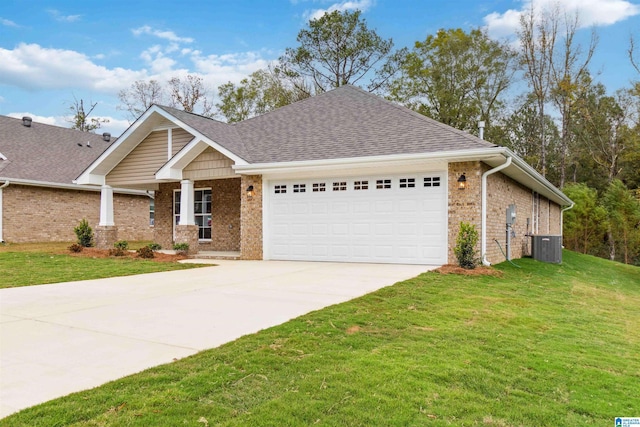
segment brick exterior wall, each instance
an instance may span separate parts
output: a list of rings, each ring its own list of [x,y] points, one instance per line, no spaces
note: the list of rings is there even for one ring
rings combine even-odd
[[[194,189],[211,188],[212,192],[212,241],[200,241],[198,245],[200,251],[240,251],[241,229],[240,219],[241,203],[241,178],[236,178],[200,181],[194,181]],[[155,210],[154,241],[158,243],[164,248],[171,248],[173,244],[173,204],[174,190],[180,190],[180,183],[161,183],[155,194]]]
[[[259,260],[263,259],[263,213],[262,198],[263,194],[262,187],[262,177],[259,175],[250,175],[248,176],[242,176],[241,181],[242,196],[241,201],[241,258],[249,260]],[[250,198],[246,195],[246,190],[251,184],[254,188],[255,195]]]
[[[461,222],[466,222],[476,226],[479,233],[481,226],[481,181],[482,165],[480,161],[471,162],[449,163],[448,174],[448,263],[455,264],[457,261],[454,253],[454,249],[459,231]],[[464,173],[467,181],[467,188],[459,191],[457,179]],[[478,253],[480,250],[480,243],[477,246]]]
[[[71,242],[77,240],[73,230],[84,217],[95,231],[98,225],[100,209],[100,191],[71,190],[11,184],[3,190],[3,237],[5,241],[18,243],[35,242]],[[151,240],[152,232],[149,222],[149,198],[145,196],[126,195],[114,193],[114,219],[118,229],[118,238],[126,240]]]
[[[526,234],[532,230],[531,225],[527,229],[527,220],[533,225],[533,192],[502,173],[498,172],[487,177],[487,231],[486,238],[487,260],[491,263],[498,263],[506,260],[494,239],[498,241],[506,254],[506,209],[511,204],[516,204],[516,219],[513,229],[515,236],[511,238],[511,258],[516,259],[530,254],[531,238]],[[460,163],[450,163],[448,176],[449,182],[448,214],[449,222],[449,241],[448,262],[453,264],[457,262],[454,252],[460,222],[464,221],[475,225],[480,236],[481,230],[481,175],[492,168],[482,162],[462,162]],[[539,195],[538,234],[560,234],[560,206],[544,197]],[[467,190],[457,190],[457,179],[462,173],[466,173],[467,183]],[[480,241],[476,249],[480,255]]]

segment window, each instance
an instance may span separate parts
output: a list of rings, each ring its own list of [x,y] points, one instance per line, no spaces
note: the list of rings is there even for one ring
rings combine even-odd
[[[302,193],[306,192],[306,184],[294,184],[293,187],[293,192],[296,193]]]
[[[194,192],[194,203],[195,223],[199,228],[199,240],[211,240],[211,208],[212,204],[211,189],[196,189]],[[174,193],[174,225],[178,224],[180,220],[180,203],[181,191],[177,189]]]
[[[391,180],[389,179],[380,179],[376,181],[376,189],[390,189],[391,187]]]
[[[154,226],[155,218],[155,202],[153,198],[150,198],[149,215],[149,222],[150,226]]]
[[[425,177],[424,180],[424,187],[439,187],[440,185],[440,177]]]
[[[333,191],[346,191],[347,187],[347,183],[345,182],[333,182]]]
[[[400,179],[400,188],[415,188],[415,179],[413,178],[404,178]]]
[[[354,184],[354,190],[367,190],[368,188],[368,181],[364,180],[366,181],[355,181]]]
[[[313,183],[312,186],[312,191],[315,192],[325,192],[326,190],[326,184],[324,183]]]
[[[287,192],[287,186],[285,185],[275,185],[275,194],[283,194]]]

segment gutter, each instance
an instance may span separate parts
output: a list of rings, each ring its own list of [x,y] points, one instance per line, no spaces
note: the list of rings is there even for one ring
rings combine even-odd
[[[512,156],[507,156],[506,162],[486,172],[482,175],[481,192],[482,190],[481,207],[481,250],[482,264],[486,266],[492,265],[486,260],[486,237],[487,227],[486,223],[487,197],[487,177],[511,165],[512,161]]]
[[[92,185],[68,184],[43,181],[20,179],[11,179],[11,183],[20,185],[64,189],[90,191],[100,191],[100,188]],[[114,192],[119,194],[140,195],[147,195],[146,191],[142,190],[135,190],[114,188]],[[9,178],[0,177],[0,179],[9,182]]]
[[[2,203],[3,198],[2,197],[3,189],[9,186],[10,182],[8,179],[0,186],[0,243],[4,243],[3,234],[2,220],[3,218],[3,201]]]

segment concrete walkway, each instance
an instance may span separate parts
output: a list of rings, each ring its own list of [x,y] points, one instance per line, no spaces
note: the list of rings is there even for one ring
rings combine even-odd
[[[179,271],[17,288],[0,290],[0,417],[48,400],[85,389],[211,348],[321,308],[348,300],[412,277],[433,267],[408,265],[327,263],[272,261],[215,261],[218,266]]]

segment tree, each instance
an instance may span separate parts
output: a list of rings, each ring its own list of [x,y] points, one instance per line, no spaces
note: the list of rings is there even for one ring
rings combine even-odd
[[[574,38],[579,22],[577,11],[572,17],[565,13],[562,25],[565,31],[561,46],[556,55],[552,55],[551,62],[551,75],[552,79],[551,98],[559,112],[561,117],[560,161],[558,166],[560,171],[559,186],[563,188],[566,178],[566,166],[569,156],[570,142],[572,134],[571,130],[574,106],[579,84],[588,71],[587,67],[594,53],[597,43],[597,36],[593,30],[588,48],[584,56],[581,45],[575,43]],[[556,16],[549,19],[561,19]]]
[[[237,85],[229,82],[218,87],[220,102],[216,104],[219,114],[225,117],[228,122],[238,122],[270,111],[308,97],[311,89],[303,90],[299,88],[304,87],[304,82],[300,81],[294,84],[286,77],[280,68],[271,66],[265,69],[256,71]]]
[[[130,88],[121,90],[117,95],[121,103],[117,108],[119,110],[127,111],[129,116],[128,118],[130,122],[134,121],[146,111],[152,104],[163,104],[164,92],[162,85],[156,80],[153,79],[148,81],[138,80],[131,84]]]
[[[208,91],[204,85],[203,79],[197,75],[187,74],[184,78],[176,77],[171,78],[168,83],[172,106],[180,108],[187,112],[192,113],[196,113],[196,107],[199,107],[199,114],[210,117],[212,106],[208,98]]]
[[[586,181],[597,188],[603,189],[623,172],[623,159],[637,148],[637,136],[630,126],[630,120],[633,110],[633,104],[626,96],[625,91],[620,91],[614,96],[607,96],[605,87],[601,84],[593,84],[587,74],[583,79],[584,83],[575,105],[573,132],[581,151],[576,154],[576,164],[580,164],[585,170],[580,180]]]
[[[539,15],[535,13],[532,5],[528,12],[520,15],[520,28],[518,32],[521,50],[521,62],[525,69],[525,76],[533,91],[537,104],[538,109],[541,168],[540,172],[545,176],[547,172],[547,152],[545,132],[545,106],[547,102],[551,85],[552,61],[556,41],[558,20],[554,18],[559,12],[556,7],[555,12],[544,11]]]
[[[388,84],[389,98],[432,118],[439,121],[462,130],[475,129],[477,120],[484,120],[489,131],[495,113],[502,105],[501,97],[511,84],[515,69],[515,54],[507,45],[490,39],[486,33],[476,28],[467,33],[460,29],[441,30],[435,35],[430,35],[422,42],[416,42],[414,49],[409,52],[403,52],[403,56],[400,60],[400,75]]]
[[[97,103],[89,103],[90,107],[88,111],[85,111],[84,104],[82,99],[78,100],[74,95],[74,100],[69,109],[72,113],[72,117],[67,119],[68,122],[72,124],[71,129],[75,129],[87,132],[93,133],[103,125],[101,124],[109,123],[109,119],[101,118],[89,117],[97,105]]]
[[[608,228],[607,219],[607,212],[598,202],[598,196],[597,191],[582,183],[580,184],[571,184],[564,188],[564,192],[569,198],[575,202],[574,208],[565,212],[564,217],[564,228],[563,233],[564,245],[569,249],[587,254],[600,255],[599,251],[602,244],[602,237],[606,232]]]
[[[616,248],[619,248],[623,254],[622,261],[627,264],[631,263],[632,259],[640,254],[640,201],[636,199],[620,180],[613,180],[609,186],[603,196],[603,203],[607,210],[609,229],[608,235],[610,247],[610,259],[615,261],[616,255]]]
[[[316,19],[310,20],[307,27],[301,30],[296,38],[300,45],[295,48],[287,48],[280,61],[287,76],[309,79],[315,92],[322,92],[348,84],[356,85],[367,82],[367,90],[376,91],[394,72],[394,66],[383,66],[383,62],[391,60],[393,43],[391,39],[383,40],[375,31],[368,28],[359,11],[334,11]]]
[[[188,74],[183,77],[173,77],[164,85],[156,80],[139,80],[134,82],[129,89],[122,90],[117,94],[121,103],[117,108],[128,113],[128,119],[133,122],[152,105],[167,102],[169,106],[193,113],[197,113],[206,116],[211,116],[213,106],[209,100],[210,96],[209,91],[205,86],[202,78],[193,74]]]

